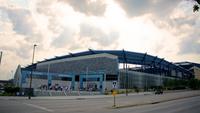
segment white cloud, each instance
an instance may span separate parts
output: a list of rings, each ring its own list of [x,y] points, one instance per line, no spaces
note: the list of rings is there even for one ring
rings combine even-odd
[[[126,12],[128,16],[140,16],[148,13],[153,14],[159,17],[164,17],[169,15],[172,10],[173,12],[173,9],[177,6],[180,1],[181,0],[116,0],[120,5]]]
[[[58,0],[64,2],[65,2],[70,5],[71,5],[74,10],[77,11],[78,11],[87,15],[89,15],[102,16],[104,13],[106,9],[106,3],[105,5],[104,0]]]
[[[18,64],[25,65],[30,64],[32,53],[32,48],[34,43],[37,43],[36,54],[35,60],[42,60],[49,57],[63,55],[69,52],[87,50],[88,48],[95,49],[123,49],[139,52],[147,53],[161,57],[171,61],[177,61],[188,60],[198,62],[200,62],[199,55],[199,33],[200,21],[199,14],[192,13],[192,3],[189,5],[187,1],[169,0],[152,0],[143,1],[113,0],[81,0],[81,6],[78,0],[56,0],[52,1],[46,0],[30,0],[25,1],[19,0],[15,1],[11,0],[6,1],[4,0],[0,0],[0,50],[4,52],[1,68],[0,69],[1,79],[8,79],[10,76],[11,70],[15,70]]]

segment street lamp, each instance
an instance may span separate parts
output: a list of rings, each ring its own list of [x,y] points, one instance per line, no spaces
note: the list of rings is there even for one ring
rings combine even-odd
[[[0,51],[0,63],[1,65],[2,54],[3,56],[3,51]]]
[[[126,79],[126,96],[128,96],[128,68],[127,70],[128,66],[127,68],[127,62],[125,63],[125,67]]]
[[[31,69],[30,78],[29,90],[28,99],[31,99],[31,95],[32,81],[32,77],[33,69],[34,57],[35,53],[35,49],[37,45],[35,44],[34,43],[33,50],[32,63],[31,67],[32,65]]]

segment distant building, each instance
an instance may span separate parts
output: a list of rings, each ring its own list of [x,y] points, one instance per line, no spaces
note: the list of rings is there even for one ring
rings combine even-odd
[[[179,62],[175,64],[179,66],[180,66],[190,71],[190,73],[191,71],[193,75],[195,79],[196,79],[200,80],[200,64],[191,62]]]
[[[10,84],[12,84],[12,80],[0,80],[0,93],[4,92],[4,89],[5,85]]]
[[[200,68],[195,66],[190,69],[193,73],[195,77],[195,79],[196,79],[200,80]]]
[[[12,84],[12,80],[0,80],[0,88],[4,87],[6,84]]]

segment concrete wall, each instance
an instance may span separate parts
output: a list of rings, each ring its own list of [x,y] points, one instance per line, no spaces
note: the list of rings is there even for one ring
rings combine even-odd
[[[32,88],[36,88],[37,89],[42,85],[47,85],[47,80],[45,79],[34,79],[33,77],[32,82]],[[22,88],[29,88],[30,80],[30,78],[26,78],[26,82],[24,83],[22,83]]]
[[[19,64],[14,75],[14,85],[18,87],[22,87],[20,86],[21,84],[20,85],[21,82],[22,77],[21,72],[21,66]]]
[[[67,86],[70,86],[71,85],[71,81],[67,81],[57,80],[52,80],[52,85],[58,84],[60,86],[65,86],[63,87]]]
[[[33,78],[32,81],[32,88],[39,89],[40,86],[42,85],[46,85],[47,87],[48,83],[48,80],[46,79],[37,79]],[[67,81],[57,80],[52,80],[52,85],[59,84],[57,85],[65,87],[70,85],[71,83],[71,81]],[[22,84],[22,87],[25,88],[29,88],[30,83],[30,79],[28,78],[26,78],[26,82]]]
[[[195,78],[199,80],[200,80],[200,68],[196,67],[193,67],[194,71]]]
[[[36,72],[37,71],[47,72],[60,73],[71,73],[75,74],[86,73],[87,70],[91,72],[92,71],[96,72],[99,71],[103,71],[107,74],[114,74],[116,75],[118,71],[118,58],[115,56],[108,54],[100,54],[98,55],[91,55],[80,57],[69,58],[55,61],[51,61],[43,63],[39,63],[37,66]]]
[[[113,89],[113,84],[112,86],[113,81],[105,81],[107,82],[103,82],[103,89],[104,91],[106,87],[108,91],[109,90]],[[99,88],[99,84],[100,86],[99,81],[90,81],[92,82],[87,82],[87,84],[94,83],[98,86],[96,87]],[[79,85],[80,86],[79,82],[75,82],[75,90],[78,90]],[[86,88],[86,82],[83,82],[83,87]],[[118,87],[119,87],[119,86],[118,85]]]

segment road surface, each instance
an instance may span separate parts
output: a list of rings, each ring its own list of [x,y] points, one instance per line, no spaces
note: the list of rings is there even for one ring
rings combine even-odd
[[[129,106],[121,108],[112,108],[113,102],[113,98],[111,97],[97,98],[86,98],[66,99],[34,99],[30,100],[26,99],[18,99],[0,98],[0,113],[199,113],[200,111],[200,96],[193,96],[195,97],[189,96],[191,97],[176,99],[159,103],[150,104],[134,106]],[[188,93],[172,93],[169,95],[151,95],[125,96],[117,97],[117,104],[130,105],[135,100],[139,102],[138,99],[141,102],[152,100],[159,100],[159,99],[164,97],[169,98],[169,96],[174,96],[186,94]]]

